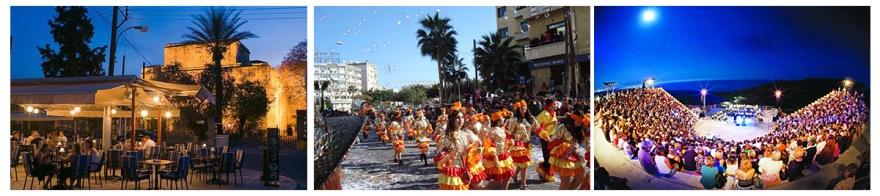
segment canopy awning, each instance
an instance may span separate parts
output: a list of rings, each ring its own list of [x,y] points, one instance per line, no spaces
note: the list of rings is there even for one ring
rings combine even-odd
[[[26,79],[11,80],[11,104],[40,105],[88,105],[107,106],[130,105],[131,101],[130,96],[132,87],[136,87],[137,94],[137,104],[156,105],[168,103],[166,98],[176,96],[192,96],[197,98],[201,101],[215,102],[214,96],[202,86],[176,84],[143,79],[135,76],[107,76],[52,78]],[[160,97],[159,103],[155,101],[153,97]]]

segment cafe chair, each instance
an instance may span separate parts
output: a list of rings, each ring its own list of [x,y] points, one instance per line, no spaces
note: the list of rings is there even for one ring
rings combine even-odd
[[[223,153],[220,158],[220,160],[219,165],[216,166],[217,170],[218,178],[223,177],[219,174],[225,174],[226,178],[224,183],[229,183],[230,178],[228,174],[233,173],[234,176],[235,167],[234,158],[234,153]],[[237,180],[233,177],[232,179],[237,186]],[[219,184],[222,189],[222,184],[225,184],[223,183],[219,183]]]
[[[22,150],[18,145],[16,145],[12,147],[11,158],[11,162],[10,166],[12,170],[10,174],[10,178],[14,175],[16,181],[18,180],[19,176],[17,172],[18,166],[22,164],[20,158]]]
[[[181,156],[178,160],[175,172],[164,173],[160,175],[162,180],[168,180],[170,188],[178,187],[176,188],[180,190],[180,183],[187,189],[189,189],[188,184],[187,178],[189,171],[189,166],[191,162],[191,158],[188,156]]]
[[[25,172],[25,177],[22,189],[26,189],[28,186],[28,181],[30,178],[30,189],[33,190],[34,180],[38,178],[33,174],[34,166],[34,162],[33,155],[29,152],[24,152],[22,155],[23,161],[23,165]]]
[[[88,155],[80,155],[74,157],[74,161],[72,167],[74,168],[73,179],[76,183],[78,189],[83,189],[83,185],[82,181],[84,178],[87,179],[88,189],[91,189],[91,184],[88,180],[90,173],[90,163]]]
[[[146,180],[149,182],[150,179],[149,174],[144,174],[139,172],[138,166],[138,162],[137,157],[133,156],[123,156],[123,160],[122,175],[123,175],[122,180],[121,187],[120,185],[121,190],[125,190],[128,185],[128,181],[134,181],[135,185],[135,189],[140,190],[140,181]]]
[[[100,185],[98,186],[103,186],[103,180],[106,180],[105,179],[101,174],[105,165],[106,161],[106,157],[107,151],[103,151],[99,153],[98,158],[99,159],[98,163],[93,163],[89,161],[90,165],[89,170],[89,174],[88,178],[90,185],[92,180],[92,176],[93,176],[97,179],[93,179]],[[91,156],[89,159],[91,160]]]
[[[238,149],[235,153],[235,161],[233,177],[235,177],[235,173],[238,173],[238,175],[240,179],[241,182],[243,182],[243,170],[242,172],[243,164],[243,160],[244,152],[242,149]]]

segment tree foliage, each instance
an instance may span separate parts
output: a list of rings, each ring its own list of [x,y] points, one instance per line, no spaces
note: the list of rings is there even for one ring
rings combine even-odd
[[[267,97],[267,93],[265,87],[258,82],[244,81],[237,85],[230,107],[232,116],[236,119],[239,133],[244,133],[255,130],[258,126],[261,119],[268,113],[270,100]]]
[[[204,139],[208,136],[204,124],[200,124],[197,122],[207,120],[209,117],[209,103],[200,101],[196,98],[192,97],[172,97],[170,100],[174,106],[178,108],[180,112],[180,118],[175,121],[175,127],[181,127],[186,131],[192,133],[202,139]],[[161,71],[155,74],[154,80],[178,84],[182,84],[193,85],[197,84],[196,78],[185,71],[182,70],[180,65],[178,63],[162,66]]]
[[[526,67],[521,66],[524,58],[521,53],[517,51],[517,47],[512,43],[513,39],[510,37],[504,37],[496,32],[491,34],[482,36],[482,40],[478,41],[478,45],[475,49],[475,57],[474,62],[477,66],[484,83],[489,91],[506,90],[513,88],[516,83],[517,75],[521,75]]]
[[[431,16],[427,16],[419,21],[421,27],[415,32],[418,40],[418,45],[422,56],[427,56],[437,62],[438,75],[441,86],[445,81],[443,67],[444,64],[449,64],[446,60],[447,56],[456,52],[457,42],[455,36],[457,33],[451,25],[450,23],[451,19],[447,17],[440,17],[439,12]],[[442,101],[445,95],[441,90],[440,96]]]
[[[54,50],[48,43],[43,47],[38,47],[38,49],[43,61],[41,65],[44,76],[48,78],[55,77],[101,76],[105,74],[101,64],[105,61],[105,53],[106,46],[91,48],[89,45],[94,34],[94,29],[85,7],[77,6],[59,6],[54,9],[58,15],[48,22],[53,39],[57,43],[58,51]]]

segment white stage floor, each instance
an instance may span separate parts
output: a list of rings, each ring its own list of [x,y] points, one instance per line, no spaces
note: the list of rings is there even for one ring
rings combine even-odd
[[[720,138],[725,140],[740,141],[748,140],[762,136],[770,132],[772,127],[772,123],[754,123],[749,121],[746,126],[736,126],[731,119],[731,121],[723,121],[707,119],[701,119],[695,124],[694,128],[697,135],[711,138],[714,137]]]

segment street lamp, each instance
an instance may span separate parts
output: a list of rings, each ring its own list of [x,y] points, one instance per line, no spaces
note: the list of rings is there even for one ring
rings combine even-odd
[[[703,108],[702,108],[704,113],[706,109],[706,97],[708,93],[708,90],[706,89],[701,89],[700,93],[701,95],[701,99]]]
[[[845,79],[843,82],[844,88],[847,89],[851,87],[853,87],[851,86],[855,83],[850,79]]]
[[[780,105],[782,93],[782,91],[777,89],[774,93],[774,95],[776,99],[777,109],[778,107],[781,111]]]
[[[110,52],[109,64],[108,68],[109,70],[109,75],[114,75],[115,69],[115,63],[116,59],[115,55],[116,51],[116,46],[118,41],[118,37],[124,34],[125,31],[132,29],[138,30],[140,32],[145,32],[149,31],[149,27],[143,25],[131,26],[124,29],[118,33],[116,33],[116,29],[123,24],[115,25],[116,19],[115,17],[117,12],[114,8],[114,14],[113,23],[114,21],[112,32]],[[123,68],[123,74],[124,72],[124,66]]]

